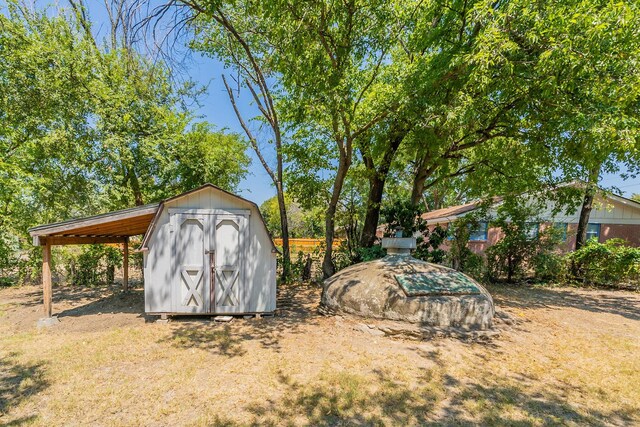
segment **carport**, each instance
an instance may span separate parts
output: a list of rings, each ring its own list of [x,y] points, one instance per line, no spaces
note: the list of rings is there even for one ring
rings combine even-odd
[[[42,263],[42,274],[44,313],[46,318],[52,318],[52,283],[50,263],[51,259],[51,245],[99,244],[121,244],[123,248],[123,289],[128,291],[128,265],[129,237],[145,234],[158,209],[159,204],[150,204],[142,206],[76,219],[34,227],[29,230],[34,246],[41,246],[43,250]]]

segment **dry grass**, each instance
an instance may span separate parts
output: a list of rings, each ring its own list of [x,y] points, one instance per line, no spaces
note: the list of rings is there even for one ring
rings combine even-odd
[[[627,292],[491,288],[498,306],[519,321],[490,343],[466,343],[451,339],[416,342],[373,336],[356,330],[352,320],[318,316],[314,310],[319,294],[314,290],[301,291],[296,307],[283,317],[218,324],[198,318],[184,318],[166,325],[145,322],[140,289],[126,295],[104,288],[89,290],[55,289],[54,310],[60,314],[61,324],[47,330],[34,329],[40,310],[38,288],[26,287],[0,290],[0,425],[410,425],[439,424],[474,425],[629,425],[640,423],[640,295]]]

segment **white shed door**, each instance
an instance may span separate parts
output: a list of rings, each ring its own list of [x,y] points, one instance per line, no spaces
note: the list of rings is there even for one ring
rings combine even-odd
[[[208,266],[208,257],[205,252],[209,245],[209,222],[207,216],[203,215],[179,214],[173,216],[173,240],[172,244],[173,264],[173,301],[174,311],[178,313],[206,313],[210,311],[209,293],[210,273]]]
[[[214,217],[214,228],[215,252],[212,261],[213,289],[211,298],[215,313],[237,313],[245,311],[245,296],[243,267],[245,259],[245,218],[241,216],[219,215]]]

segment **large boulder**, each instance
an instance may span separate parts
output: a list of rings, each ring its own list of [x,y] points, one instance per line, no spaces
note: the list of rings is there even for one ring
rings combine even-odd
[[[393,253],[381,259],[354,265],[340,271],[325,281],[322,296],[322,304],[327,308],[368,318],[385,319],[430,325],[440,327],[452,327],[472,329],[486,329],[491,327],[495,311],[492,297],[484,287],[466,275],[446,267],[418,260],[412,257],[405,251],[389,251]]]

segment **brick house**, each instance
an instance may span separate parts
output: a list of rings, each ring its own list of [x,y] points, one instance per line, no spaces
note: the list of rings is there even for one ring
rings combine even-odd
[[[595,198],[589,221],[587,232],[587,239],[596,237],[600,243],[613,238],[621,238],[627,241],[633,246],[640,247],[640,203],[623,197],[611,194],[599,194]],[[532,220],[530,232],[536,234],[548,227],[556,227],[562,232],[563,240],[560,249],[567,251],[574,250],[577,226],[580,210],[579,206],[569,214],[563,212],[553,215],[553,202],[548,202],[545,208],[541,210],[537,221]],[[447,228],[452,222],[479,209],[480,201],[441,209],[422,214],[422,218],[426,221],[429,228],[433,228],[437,225]],[[473,252],[482,253],[501,238],[502,232],[500,228],[488,227],[488,221],[480,221],[478,229],[472,233],[468,246]],[[493,218],[501,202],[497,199],[487,212],[487,218]]]

